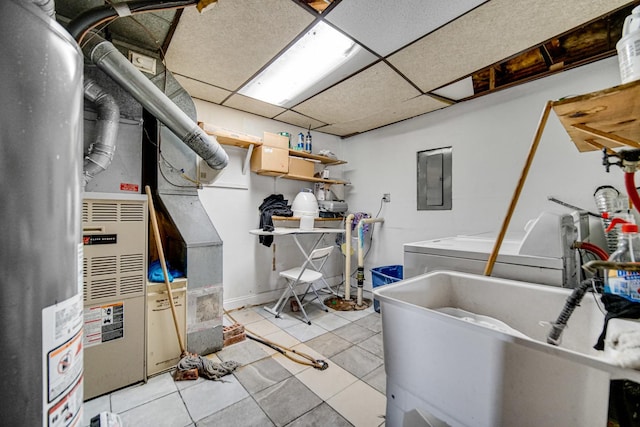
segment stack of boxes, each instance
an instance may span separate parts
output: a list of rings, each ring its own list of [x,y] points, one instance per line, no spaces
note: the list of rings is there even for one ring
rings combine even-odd
[[[272,173],[307,178],[313,177],[314,173],[314,162],[295,156],[289,156],[289,139],[285,136],[267,132],[264,133],[262,145],[253,150],[250,163],[252,172],[263,173]]]

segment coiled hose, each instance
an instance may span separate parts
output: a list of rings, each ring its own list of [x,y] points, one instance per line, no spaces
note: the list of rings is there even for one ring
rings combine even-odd
[[[563,308],[556,321],[551,324],[552,328],[547,337],[547,343],[552,345],[559,346],[561,339],[561,335],[564,329],[567,325],[568,321],[574,310],[579,305],[587,290],[596,284],[595,281],[600,282],[600,287],[602,282],[600,278],[595,277],[584,280],[574,289],[567,299]]]

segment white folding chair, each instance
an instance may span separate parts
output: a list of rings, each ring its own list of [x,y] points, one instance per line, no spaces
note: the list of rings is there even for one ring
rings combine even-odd
[[[304,317],[304,321],[310,325],[311,323],[303,306],[317,299],[325,313],[328,309],[322,301],[318,293],[315,282],[324,278],[321,270],[334,249],[333,245],[328,247],[314,249],[305,261],[302,266],[280,272],[280,276],[287,280],[288,291],[285,292],[281,298],[282,303],[276,304],[276,316],[278,317],[282,310],[289,295],[292,294],[296,301]],[[300,284],[307,284],[307,288],[300,299],[296,293],[294,288]],[[305,298],[310,289],[315,297],[303,304],[302,302]]]

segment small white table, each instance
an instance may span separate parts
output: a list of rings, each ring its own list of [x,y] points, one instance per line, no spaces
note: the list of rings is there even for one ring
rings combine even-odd
[[[261,236],[292,236],[296,244],[303,255],[308,260],[311,253],[318,245],[322,239],[327,234],[341,234],[345,233],[345,229],[341,228],[321,228],[306,229],[283,227],[277,227],[272,231],[264,231],[261,229],[254,229],[249,231],[250,234]],[[264,309],[278,317],[284,306],[289,289],[287,288],[273,307],[264,306]],[[316,235],[317,237],[310,249],[305,250],[298,237],[302,235]]]

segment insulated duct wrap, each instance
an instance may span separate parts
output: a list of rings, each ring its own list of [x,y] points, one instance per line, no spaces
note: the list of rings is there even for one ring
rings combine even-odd
[[[127,91],[155,117],[166,126],[212,168],[219,170],[224,168],[228,163],[228,155],[217,142],[214,137],[208,135],[143,74],[137,69],[109,42],[95,34],[91,34],[83,46],[84,55]]]
[[[85,158],[83,172],[83,178],[85,186],[94,176],[107,169],[111,163],[115,152],[119,121],[120,117],[119,108],[114,98],[103,90],[95,81],[85,78],[84,85],[84,98],[94,103],[98,110],[95,141],[90,146],[88,154]]]

